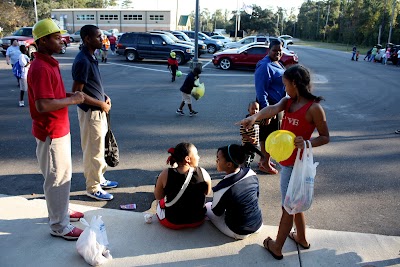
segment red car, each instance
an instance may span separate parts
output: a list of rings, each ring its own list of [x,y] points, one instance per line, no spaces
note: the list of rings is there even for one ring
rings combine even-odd
[[[212,62],[215,66],[225,70],[235,67],[250,67],[254,68],[258,62],[266,56],[269,52],[269,47],[265,45],[253,44],[254,45],[249,45],[236,49],[230,49],[219,52],[214,54]],[[293,52],[286,49],[281,50],[283,54],[281,60],[284,66],[289,66],[298,63],[298,56]]]
[[[33,38],[32,31],[33,27],[23,27],[19,29],[13,34],[14,35],[3,37],[2,40],[2,46],[3,50],[2,52],[5,56],[7,48],[12,44],[13,40],[17,40],[20,44],[24,43],[27,48],[29,57],[32,53],[37,51],[37,46]],[[66,51],[66,47],[71,45],[70,44],[70,39],[69,34],[63,34],[62,36],[63,46],[61,51],[60,54],[64,54]]]

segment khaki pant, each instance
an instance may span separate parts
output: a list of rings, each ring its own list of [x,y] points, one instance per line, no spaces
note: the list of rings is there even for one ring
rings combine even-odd
[[[81,144],[83,154],[84,176],[86,179],[86,190],[90,193],[95,193],[101,189],[100,183],[105,181],[104,174],[107,167],[105,160],[105,136],[108,130],[106,114],[105,112],[96,110],[93,111],[89,109],[87,112],[78,107],[78,117],[80,126]]]
[[[37,145],[36,152],[37,159],[42,173],[45,180],[43,186],[48,212],[49,218],[50,230],[62,232],[69,223],[69,215],[68,211],[71,180],[72,173],[71,150],[71,143],[70,134],[66,135],[66,136],[59,138],[52,139],[49,137],[43,142],[36,138]]]

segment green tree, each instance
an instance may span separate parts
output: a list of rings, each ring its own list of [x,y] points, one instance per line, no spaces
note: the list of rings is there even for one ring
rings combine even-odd
[[[25,9],[19,6],[16,6],[14,2],[8,1],[0,1],[0,15],[1,27],[3,28],[3,32],[4,36],[13,32],[18,28],[22,26],[31,26],[33,22],[32,18],[27,14]]]

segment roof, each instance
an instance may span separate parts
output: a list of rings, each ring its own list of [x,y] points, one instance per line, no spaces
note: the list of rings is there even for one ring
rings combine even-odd
[[[178,23],[178,26],[184,26],[188,25],[189,21],[189,15],[181,15]]]

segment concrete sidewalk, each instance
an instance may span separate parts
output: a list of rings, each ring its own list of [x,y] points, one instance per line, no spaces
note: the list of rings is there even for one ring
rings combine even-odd
[[[95,215],[101,215],[106,227],[113,260],[108,261],[104,266],[253,266],[369,266],[400,266],[400,237],[346,232],[339,232],[323,230],[308,229],[308,237],[312,247],[308,250],[299,250],[293,241],[287,240],[283,249],[284,259],[280,261],[275,260],[262,246],[263,240],[268,236],[275,237],[278,228],[274,226],[265,226],[259,234],[252,236],[246,240],[236,241],[223,235],[208,222],[197,229],[192,229],[177,231],[166,229],[159,224],[155,215],[152,224],[145,224],[142,213],[110,209],[100,209],[86,206],[70,204],[72,209],[85,212],[85,216],[88,221]],[[28,200],[21,197],[0,195],[0,266],[4,267],[13,266],[39,266],[43,267],[82,266],[89,266],[77,252],[75,246],[76,242],[52,237],[49,233],[46,204],[44,200]],[[79,222],[74,224],[83,228]]]

